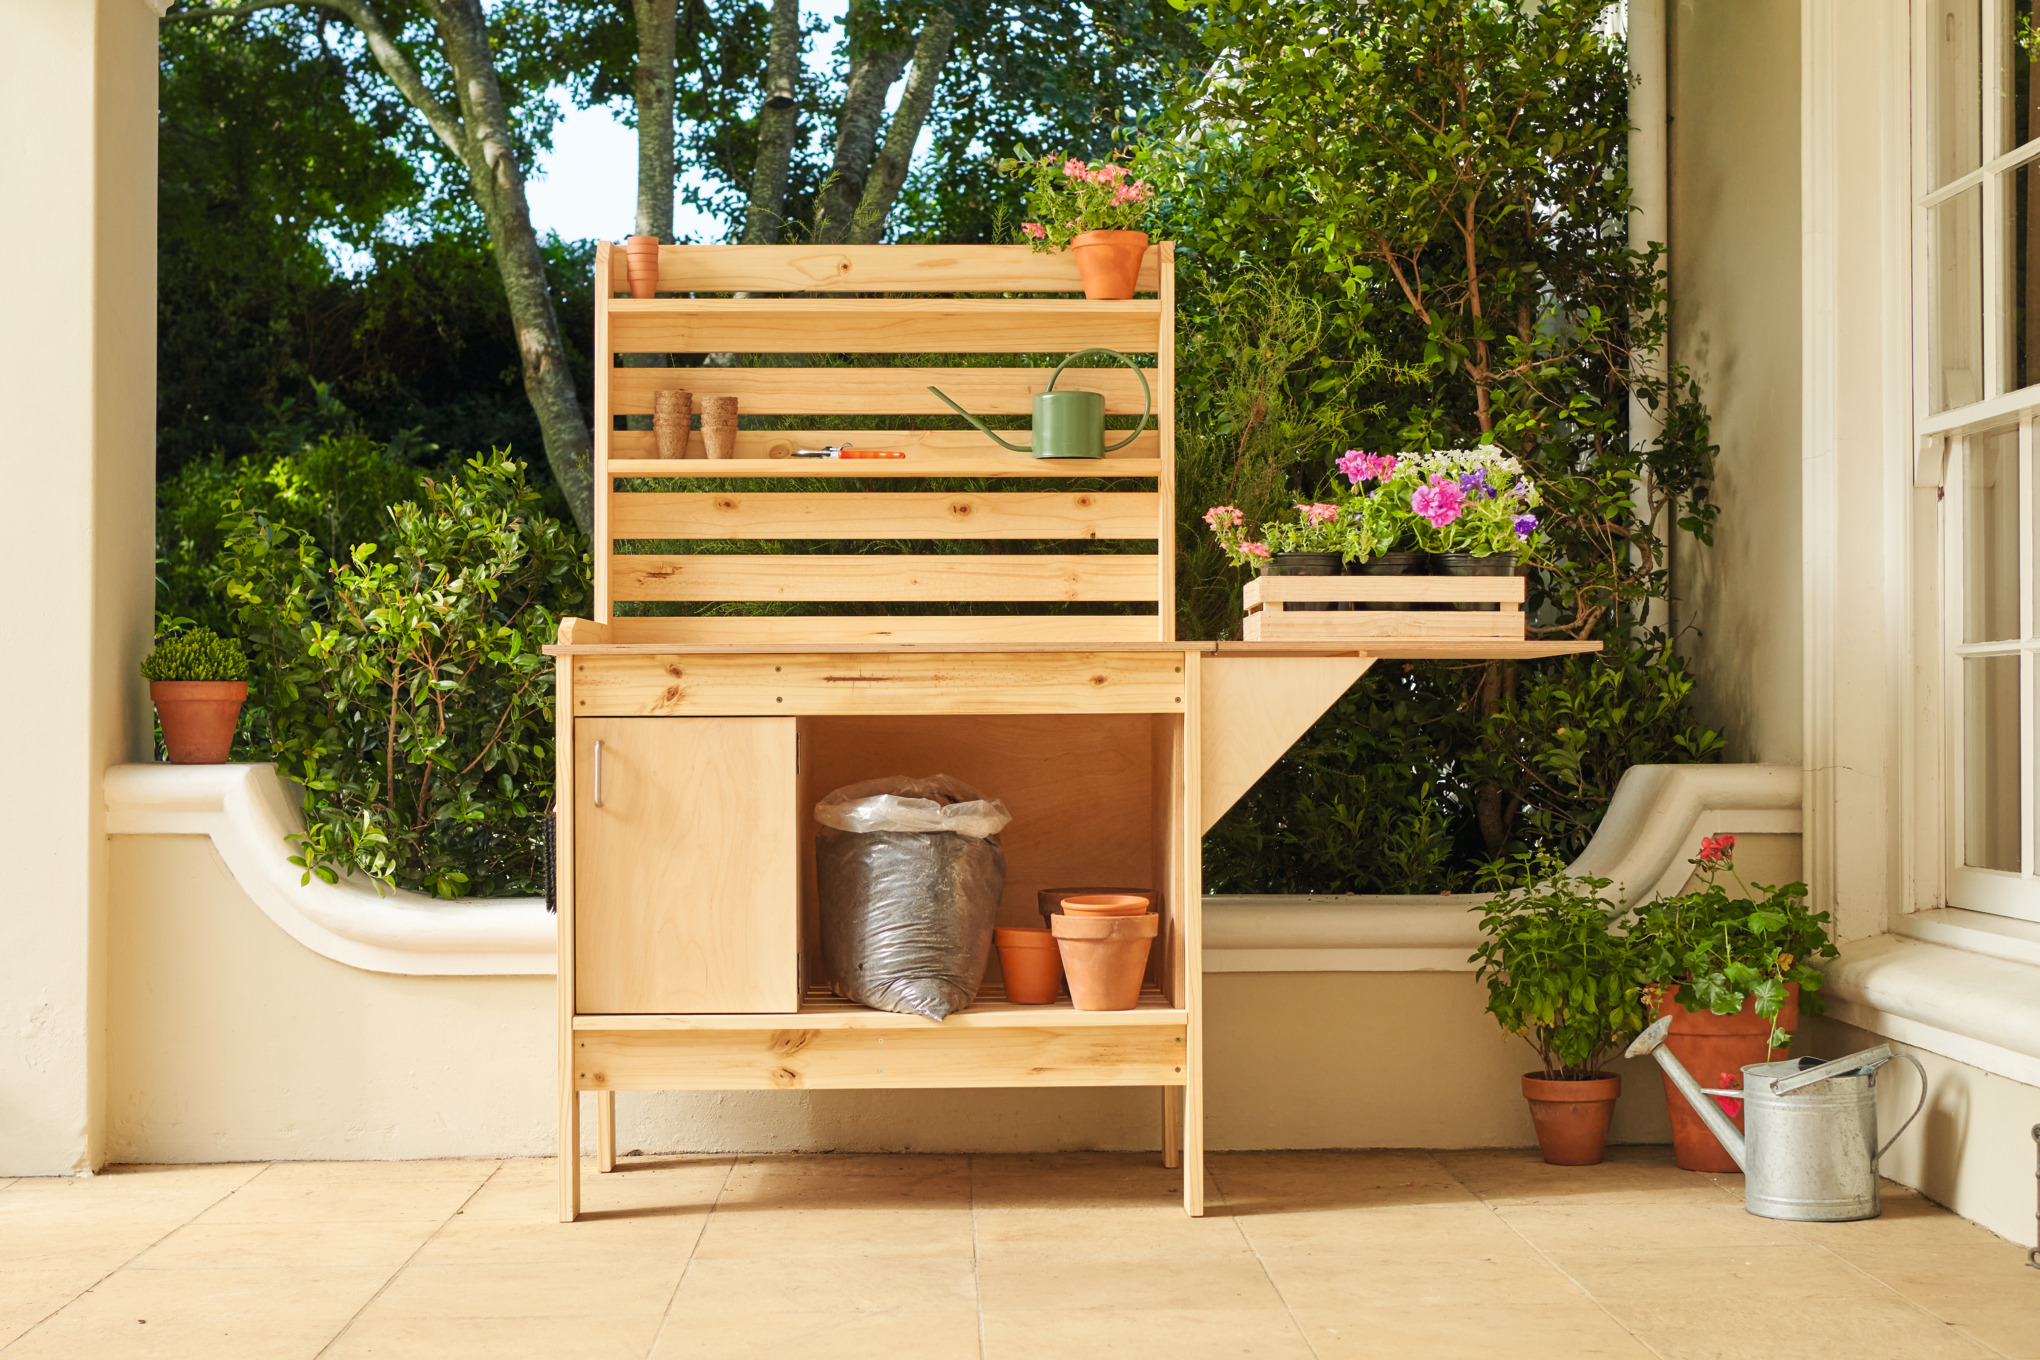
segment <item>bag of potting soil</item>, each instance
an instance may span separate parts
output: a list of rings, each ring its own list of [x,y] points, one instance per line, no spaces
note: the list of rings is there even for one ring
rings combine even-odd
[[[996,833],[1011,821],[1005,805],[946,775],[917,779],[894,777],[862,782],[833,791],[817,804],[817,880],[823,960],[838,994],[876,1009],[924,1015],[936,1022],[971,1005],[986,972],[1005,876],[1004,856]]]

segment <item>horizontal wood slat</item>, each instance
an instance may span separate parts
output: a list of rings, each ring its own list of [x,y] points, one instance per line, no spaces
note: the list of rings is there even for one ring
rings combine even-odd
[[[1279,602],[1335,602],[1339,601],[1418,602],[1521,602],[1525,596],[1525,580],[1521,577],[1389,577],[1341,576],[1337,577],[1263,576],[1248,581],[1243,589],[1243,601],[1248,607]]]
[[[971,713],[1179,713],[1184,711],[1188,667],[1196,662],[1179,651],[1073,652],[666,654],[574,657],[571,688],[574,716],[915,715]]]
[[[723,645],[804,647],[857,644],[1009,645],[1048,644],[1062,646],[1159,641],[1158,616],[1144,615],[807,616],[675,618],[622,617],[611,626],[617,644]]]
[[[1160,497],[1154,492],[864,493],[760,493],[721,491],[685,493],[621,493],[611,501],[610,534],[618,539],[1158,539]]]
[[[1162,474],[1161,460],[1116,458],[1095,460],[1049,459],[1037,460],[1024,455],[1005,454],[998,457],[936,453],[895,460],[749,459],[711,460],[611,460],[606,467],[611,478],[715,478],[720,479],[918,477],[977,478],[1064,478],[1101,477],[1158,479]]]
[[[614,368],[608,371],[612,415],[650,414],[655,391],[681,387],[695,394],[697,410],[704,395],[737,396],[741,415],[955,415],[927,387],[936,386],[974,415],[1031,415],[1032,395],[1047,390],[1053,368],[739,367],[714,371],[712,379],[699,369]],[[1055,390],[1090,390],[1105,394],[1107,413],[1139,416],[1144,407],[1139,381],[1129,369],[1116,367],[1065,370]],[[1144,370],[1150,393],[1157,389],[1157,373]],[[1026,443],[1027,431],[1007,434],[1016,443]]]
[[[1525,616],[1519,611],[1292,611],[1263,609],[1245,616],[1241,634],[1246,641],[1323,640],[1452,640],[1485,639],[1523,641]]]
[[[770,601],[857,602],[880,601],[1156,601],[1160,558],[1155,554],[1028,555],[612,555],[609,564],[613,598],[620,601]]]
[[[1025,245],[932,246],[901,245],[813,247],[717,245],[709,246],[661,246],[659,291],[723,293],[882,292],[1009,292],[1032,293],[1081,292],[1084,286],[1074,257],[1066,252],[1037,252]],[[627,254],[620,243],[602,243],[609,253],[610,281],[616,292],[628,292]],[[1152,244],[1144,255],[1135,291],[1153,293],[1159,288],[1160,250]]]
[[[1115,465],[1087,475],[1133,475],[1118,465],[1130,460],[1153,460],[1159,458],[1160,434],[1151,424],[1123,449],[1106,455],[1104,460],[1037,460],[1005,450],[976,429],[900,431],[836,430],[769,431],[741,430],[737,433],[736,458],[743,460],[770,458],[804,463],[817,460],[791,460],[792,450],[831,446],[902,451],[913,461],[929,455],[960,461],[974,459],[1003,467],[1017,460],[1042,470],[1029,475],[1077,475],[1107,459]],[[651,430],[610,431],[609,454],[613,474],[618,462],[657,459],[655,436]],[[705,459],[707,453],[699,430],[690,431],[688,460]],[[1005,432],[1016,443],[1028,443],[1027,430]],[[692,470],[674,475],[716,475],[710,470]],[[1127,430],[1109,436],[1108,443],[1125,437]],[[829,463],[820,470],[826,474],[837,470]],[[896,475],[933,475],[923,471]],[[791,475],[803,475],[798,468]]]
[[[612,300],[607,342],[612,353],[707,353],[726,351],[750,353],[1060,353],[1104,346],[1137,355],[1158,350],[1160,305],[1156,300],[1099,301],[1050,299],[915,299],[861,298]]]

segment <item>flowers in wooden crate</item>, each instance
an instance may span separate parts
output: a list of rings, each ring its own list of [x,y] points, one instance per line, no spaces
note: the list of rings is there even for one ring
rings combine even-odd
[[[1487,447],[1389,455],[1350,450],[1337,464],[1354,489],[1343,506],[1360,540],[1362,561],[1398,548],[1489,556],[1513,555],[1526,551],[1536,539],[1539,492],[1516,458]]]
[[[1263,525],[1259,539],[1249,536],[1244,513],[1234,506],[1214,506],[1203,515],[1229,560],[1236,565],[1262,565],[1278,554],[1332,552],[1350,561],[1359,549],[1353,525],[1338,504],[1325,502],[1297,503],[1294,520],[1279,520]]]

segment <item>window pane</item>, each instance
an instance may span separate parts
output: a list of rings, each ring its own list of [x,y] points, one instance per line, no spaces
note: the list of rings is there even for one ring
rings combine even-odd
[[[1933,187],[1937,187],[1981,165],[1981,64],[1979,0],[1932,0],[1929,11],[1930,33],[1931,170]]]
[[[2019,636],[2018,562],[2019,546],[2018,435],[2013,430],[1971,438],[1965,459],[1963,547],[1964,555],[1964,642],[2011,640]]]
[[[1929,407],[1934,413],[1975,402],[1981,398],[1982,338],[1981,186],[1966,191],[1929,210],[1929,241],[1931,277],[1929,351]]]
[[[2019,797],[2019,660],[2015,655],[1964,659],[1964,861],[1969,867],[2015,871],[2020,870]]]
[[[2040,55],[2040,44],[2029,48],[2020,37],[2028,31],[2033,19],[2033,0],[2012,0],[2007,9],[2008,29],[2001,37],[1999,47],[2001,64],[1998,154],[2014,149],[2031,140],[2040,123],[2031,104],[2037,85],[2033,80],[2035,58]]]
[[[2040,382],[2040,294],[2040,226],[2040,172],[2040,168],[2030,163],[2002,177],[2005,206],[2005,240],[2006,296],[2002,320],[2004,389],[2009,391]]]

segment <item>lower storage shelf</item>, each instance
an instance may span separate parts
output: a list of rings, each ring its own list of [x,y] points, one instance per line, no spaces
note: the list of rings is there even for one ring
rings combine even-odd
[[[1183,1086],[1188,1017],[1150,986],[1133,1011],[1083,1012],[1066,1005],[1024,1006],[1008,1002],[993,988],[968,1010],[937,1024],[921,1017],[876,1011],[823,994],[812,994],[797,1013],[777,1015],[584,1015],[573,1018],[573,1084],[580,1090],[894,1089],[1047,1086]]]

